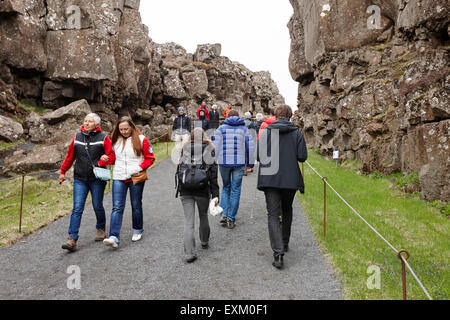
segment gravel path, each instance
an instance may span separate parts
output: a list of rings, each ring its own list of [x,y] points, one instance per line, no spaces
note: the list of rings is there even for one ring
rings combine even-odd
[[[297,200],[295,204],[290,250],[285,256],[285,269],[277,270],[271,265],[272,255],[269,242],[264,194],[256,190],[256,172],[244,178],[241,201],[236,228],[229,230],[220,226],[217,217],[209,216],[211,229],[210,248],[206,250],[198,249],[198,259],[192,264],[183,263],[183,214],[180,200],[174,197],[174,177],[175,167],[169,159],[150,171],[149,178],[144,190],[144,235],[141,242],[131,243],[131,208],[127,202],[122,230],[120,248],[116,250],[106,247],[100,242],[94,242],[95,226],[95,215],[90,204],[86,208],[80,229],[79,251],[70,254],[60,248],[66,240],[70,216],[66,216],[11,247],[0,249],[0,299],[220,299],[258,299],[277,300],[342,299],[341,287],[315,241]],[[70,290],[67,286],[67,268],[72,265],[79,266],[81,273],[81,290]],[[106,195],[104,202],[108,220],[107,227],[108,231],[111,208],[111,195]]]

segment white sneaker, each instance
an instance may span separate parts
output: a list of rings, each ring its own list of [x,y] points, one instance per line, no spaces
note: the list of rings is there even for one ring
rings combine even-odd
[[[142,236],[142,234],[133,234],[132,239],[133,243],[134,242],[141,240]]]
[[[109,238],[103,240],[103,242],[105,246],[109,246],[116,249],[117,248],[120,246],[118,244],[113,237],[109,237]]]

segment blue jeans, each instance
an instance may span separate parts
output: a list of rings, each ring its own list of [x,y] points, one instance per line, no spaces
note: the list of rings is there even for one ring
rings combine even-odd
[[[229,220],[235,222],[237,213],[239,206],[241,192],[242,180],[245,170],[245,164],[244,166],[234,167],[229,167],[219,166],[220,173],[222,177],[223,184],[222,197],[221,195],[220,205],[223,209],[221,216],[225,217]]]
[[[109,237],[115,237],[116,242],[120,243],[120,233],[126,201],[128,189],[130,190],[130,196],[132,211],[132,228],[134,234],[143,234],[143,218],[142,199],[145,181],[135,185],[131,182],[124,182],[120,180],[113,180],[112,196],[113,202],[113,208],[111,216],[110,229]]]
[[[91,192],[93,208],[97,219],[96,229],[101,230],[105,230],[106,224],[106,219],[105,210],[103,206],[104,191],[106,186],[106,181],[96,180],[87,182],[75,179],[73,185],[73,209],[70,220],[70,224],[68,232],[71,239],[78,240],[79,236],[78,235],[86,200],[89,192]]]

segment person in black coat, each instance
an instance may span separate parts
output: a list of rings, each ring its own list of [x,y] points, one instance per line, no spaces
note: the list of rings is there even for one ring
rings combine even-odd
[[[214,146],[201,128],[194,128],[190,137],[190,141],[184,145],[179,166],[183,163],[189,164],[198,163],[202,163],[206,165],[208,172],[208,182],[205,187],[192,190],[185,189],[182,185],[178,184],[182,204],[185,217],[184,222],[184,258],[186,262],[191,263],[197,259],[197,253],[195,243],[194,225],[195,219],[195,207],[197,204],[200,222],[199,229],[199,235],[202,249],[207,249],[209,246],[210,228],[208,218],[209,199],[217,198],[216,203],[217,207],[219,196],[218,171],[218,166],[215,160]]]
[[[217,110],[217,105],[213,105],[212,107],[212,111],[209,112],[210,120],[209,125],[209,129],[217,129],[219,126],[220,114]]]
[[[199,112],[199,118],[194,121],[194,128],[200,127],[201,128],[206,132],[209,128],[209,121],[206,117],[206,114],[204,110],[202,108]]]
[[[178,115],[174,120],[172,129],[175,134],[184,135],[188,134],[189,135],[191,131],[191,123],[190,119],[185,113],[184,107],[180,106],[178,109]]]
[[[173,139],[175,142],[175,146],[174,151],[176,156],[173,160],[177,163],[179,160],[179,155],[181,152],[183,146],[189,139],[190,134],[191,130],[191,121],[189,117],[185,113],[184,107],[180,106],[178,109],[178,116],[174,120],[172,128],[173,135]]]
[[[293,124],[289,120],[292,116],[292,111],[290,107],[286,105],[280,105],[275,111],[276,121],[268,126],[261,134],[257,147],[257,158],[260,163],[258,177],[257,188],[265,193],[267,212],[268,210],[268,225],[270,241],[274,256],[273,266],[280,269],[283,267],[283,259],[284,253],[288,251],[288,246],[291,232],[292,216],[293,211],[292,204],[297,191],[304,193],[305,186],[298,162],[305,162],[307,159],[307,151],[305,139],[301,131]],[[272,146],[272,139],[276,142],[276,144]]]

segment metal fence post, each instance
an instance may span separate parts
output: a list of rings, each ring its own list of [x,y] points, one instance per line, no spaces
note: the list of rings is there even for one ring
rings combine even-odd
[[[20,210],[19,228],[19,233],[21,233],[22,217],[23,207],[23,203],[24,187],[24,183],[26,174],[22,174],[22,178],[21,193]]]
[[[323,179],[322,179],[324,183],[324,237],[326,237],[326,185],[327,177],[323,177]]]
[[[406,281],[406,274],[405,263],[404,259],[408,260],[408,259],[410,255],[408,251],[403,249],[398,252],[398,257],[401,261],[402,265],[402,276],[403,294],[403,300],[407,300]],[[402,255],[402,253],[406,253],[406,257],[405,259]]]

